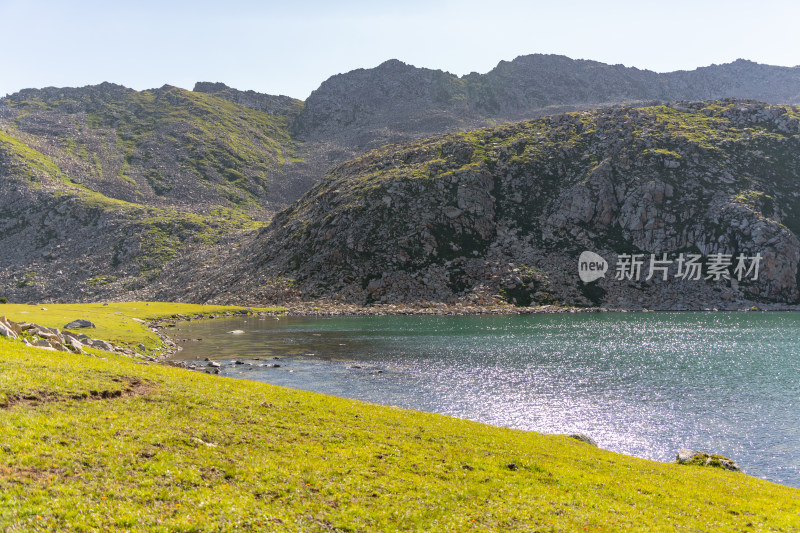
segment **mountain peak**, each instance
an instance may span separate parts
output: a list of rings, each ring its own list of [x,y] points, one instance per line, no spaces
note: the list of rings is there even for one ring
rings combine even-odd
[[[224,83],[220,82],[196,82],[192,92],[211,93],[211,94],[221,92],[232,88]]]
[[[260,93],[251,90],[243,91],[233,88],[221,82],[196,82],[192,92],[203,93],[213,95],[247,107],[272,114],[295,115],[303,103],[299,100],[286,96],[279,96]]]
[[[390,69],[405,68],[409,67],[414,68],[418,68],[404,62],[394,58],[385,61],[376,67],[378,69]]]

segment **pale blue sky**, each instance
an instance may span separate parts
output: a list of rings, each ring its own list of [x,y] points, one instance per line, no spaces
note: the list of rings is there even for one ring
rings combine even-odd
[[[573,1],[549,2],[508,0],[480,1],[415,0],[391,3],[355,0],[339,2],[306,1],[262,2],[242,0],[196,1],[140,0],[135,2],[97,1],[0,0],[0,96],[28,87],[79,86],[110,81],[140,90],[169,84],[191,89],[196,81],[222,81],[233,87],[304,98],[329,76],[361,67],[371,68],[392,57],[419,66],[445,70],[460,75],[491,70],[500,60],[533,53],[553,53],[664,72],[747,58],[762,63],[789,66],[800,65],[800,2],[795,0],[727,1]]]

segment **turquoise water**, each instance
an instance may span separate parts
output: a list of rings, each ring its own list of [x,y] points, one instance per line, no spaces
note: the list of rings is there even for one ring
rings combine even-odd
[[[179,343],[185,348],[177,358],[193,360],[210,357],[223,363],[222,374],[378,403],[440,413],[504,426],[550,433],[584,432],[594,437],[602,448],[660,461],[671,461],[682,446],[733,457],[748,474],[800,488],[800,313],[612,313],[509,316],[505,317],[352,317],[317,319],[287,318],[241,318],[183,323],[172,333],[175,339],[203,339]],[[246,332],[237,336],[226,332],[238,329]]]

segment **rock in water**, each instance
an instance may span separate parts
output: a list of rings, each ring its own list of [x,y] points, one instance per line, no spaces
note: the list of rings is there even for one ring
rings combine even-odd
[[[686,449],[680,449],[676,457],[676,462],[680,464],[694,464],[702,466],[710,466],[735,471],[741,471],[741,468],[733,460],[721,455]]]
[[[96,325],[91,322],[91,321],[83,319],[77,319],[65,325],[63,329],[68,329],[91,328],[96,328]]]

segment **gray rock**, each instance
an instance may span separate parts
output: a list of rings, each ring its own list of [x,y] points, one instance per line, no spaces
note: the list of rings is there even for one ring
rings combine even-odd
[[[14,339],[18,338],[18,336],[11,328],[4,324],[0,322],[0,336],[3,336],[9,338]]]
[[[114,345],[106,341],[94,339],[90,341],[90,346],[94,348],[106,351],[115,351]]]
[[[45,339],[35,339],[32,344],[36,347],[43,348],[44,348],[52,350],[54,349],[49,342]]]
[[[70,329],[91,328],[96,328],[95,324],[88,320],[82,319],[79,319],[72,321],[65,325],[63,329]]]
[[[15,322],[10,320],[4,316],[0,316],[0,324],[2,324],[17,335],[21,334],[22,330],[19,324]]]
[[[595,447],[599,447],[597,443],[593,438],[588,435],[584,433],[576,433],[568,435],[569,437],[580,441],[588,444]]]
[[[680,449],[676,456],[676,462],[680,464],[693,464],[703,466],[708,466],[720,468],[733,471],[741,471],[741,469],[733,460],[721,455],[687,449]]]
[[[83,344],[74,337],[66,337],[66,341],[65,344],[67,348],[71,351],[75,353],[79,353],[80,354],[85,353],[83,349]]]

